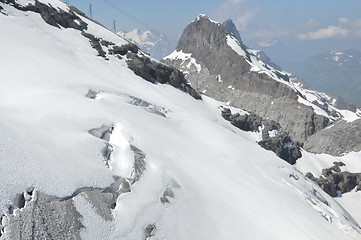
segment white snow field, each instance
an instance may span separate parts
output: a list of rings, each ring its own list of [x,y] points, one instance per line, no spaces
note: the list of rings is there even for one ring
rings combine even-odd
[[[0,77],[1,88],[0,101],[0,209],[3,214],[18,194],[33,186],[38,191],[60,197],[68,196],[81,187],[107,187],[112,183],[114,175],[128,178],[131,173],[132,155],[130,145],[135,146],[145,153],[146,169],[140,180],[131,186],[131,192],[121,194],[113,211],[114,221],[103,221],[85,198],[78,196],[74,199],[77,209],[84,219],[81,235],[84,239],[143,239],[145,228],[150,224],[155,226],[154,235],[147,239],[191,240],[250,239],[284,239],[333,240],[361,239],[361,230],[352,216],[358,209],[348,205],[349,212],[296,169],[269,151],[264,150],[255,142],[252,133],[241,132],[223,119],[218,108],[222,104],[211,99],[195,100],[189,95],[169,85],[152,84],[137,76],[127,66],[126,60],[109,55],[109,62],[99,56],[77,29],[59,29],[47,24],[37,13],[19,11],[8,5],[0,3],[7,15],[0,13],[0,29],[4,29],[1,36]],[[108,169],[104,162],[102,151],[105,141],[92,135],[87,131],[105,126],[115,126],[109,140],[115,149]],[[127,42],[104,28],[82,17],[88,24],[87,32],[120,45]],[[163,117],[144,107],[130,104],[132,96],[167,110]],[[174,196],[169,198],[169,203],[161,203],[160,199],[166,189],[172,189]],[[41,0],[68,11],[66,5],[54,0]],[[85,96],[90,89],[99,93],[94,100]],[[317,157],[306,155],[307,159],[317,161]],[[31,1],[17,1],[24,4]]]

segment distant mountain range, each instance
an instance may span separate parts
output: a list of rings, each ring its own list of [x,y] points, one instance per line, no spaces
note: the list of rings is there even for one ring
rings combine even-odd
[[[150,30],[142,31],[138,29],[134,29],[128,32],[124,31],[120,31],[116,34],[137,45],[139,47],[144,51],[150,54],[154,58],[159,60],[170,53],[175,49],[176,43],[168,39],[164,34],[160,33]]]
[[[334,96],[339,96],[343,98],[348,102],[361,106],[361,54],[358,50],[352,49],[339,51],[330,51],[326,53],[314,56],[303,62],[289,66],[289,70],[305,80],[305,81],[311,88],[326,92]]]

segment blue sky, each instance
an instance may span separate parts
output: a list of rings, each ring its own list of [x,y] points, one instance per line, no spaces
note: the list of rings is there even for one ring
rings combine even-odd
[[[89,14],[89,4],[92,4],[94,18],[107,27],[111,27],[113,19],[117,21],[117,29],[130,30],[134,28],[139,28],[144,30],[151,27],[165,34],[176,42],[185,27],[200,13],[204,13],[216,21],[223,21],[229,18],[233,19],[236,24],[245,43],[251,47],[264,50],[270,57],[280,63],[288,61],[299,61],[316,54],[331,50],[339,50],[353,48],[361,50],[361,0],[349,0],[345,1],[337,0],[304,0],[300,1],[290,0],[185,0],[134,0],[130,1],[118,0],[69,0],[70,4]]]

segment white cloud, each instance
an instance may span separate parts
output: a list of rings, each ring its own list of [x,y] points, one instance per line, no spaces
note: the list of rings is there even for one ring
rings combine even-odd
[[[306,23],[301,26],[301,27],[306,28],[311,28],[318,27],[320,25],[319,22],[312,18],[310,19],[309,19]]]
[[[212,17],[214,17],[218,20],[223,21],[230,18],[233,20],[236,25],[242,29],[246,28],[248,24],[259,11],[259,9],[257,8],[252,8],[248,6],[248,4],[249,0],[228,0],[216,7],[212,14]]]
[[[349,22],[350,21],[346,18],[341,17],[341,18],[338,19],[340,24],[345,24]]]
[[[320,29],[316,31],[312,31],[307,33],[297,35],[300,40],[314,40],[330,38],[335,37],[347,37],[349,34],[349,30],[345,28],[338,26],[328,26],[330,27]]]
[[[338,18],[339,25],[337,26],[330,26],[322,28],[312,31],[300,34],[298,34],[298,39],[303,40],[314,40],[331,38],[338,37],[354,37],[361,38],[361,19],[358,19],[351,21],[348,19],[343,17],[339,17],[341,18]]]
[[[269,47],[273,46],[279,42],[276,40],[272,40],[270,41],[262,41],[258,42],[258,45],[262,47]]]

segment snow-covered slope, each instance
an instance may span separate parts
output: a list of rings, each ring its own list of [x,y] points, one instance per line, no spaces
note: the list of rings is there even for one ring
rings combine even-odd
[[[218,107],[223,104],[209,98],[198,100],[168,84],[156,84],[139,77],[143,73],[129,69],[131,50],[124,55],[110,54],[104,45],[100,45],[106,57],[98,56],[100,51],[93,48],[96,42],[88,39],[89,34],[123,47],[126,41],[100,26],[79,15],[75,22],[88,24],[83,34],[74,28],[56,27],[46,23],[37,12],[19,10],[1,0],[0,26],[8,32],[1,37],[2,53],[0,59],[1,72],[0,119],[0,179],[1,239],[41,238],[58,239],[207,239],[361,239],[361,231],[357,223],[347,211],[295,168],[257,145],[253,134],[240,131],[222,118]],[[70,12],[66,5],[54,0],[40,0],[44,5],[58,7],[57,11]],[[19,6],[35,2],[18,0]],[[138,52],[140,59],[145,56]]]

